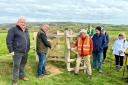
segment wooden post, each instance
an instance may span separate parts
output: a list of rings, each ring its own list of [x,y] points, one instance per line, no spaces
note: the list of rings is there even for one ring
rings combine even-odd
[[[36,50],[37,38],[37,33],[39,32],[34,32],[34,49],[36,57],[36,60],[38,63],[39,59],[38,61],[38,56]]]
[[[66,50],[65,55],[65,56],[67,63],[67,70],[70,71],[71,71],[70,67],[71,69],[70,64],[70,40],[68,36],[67,38],[68,34],[68,30],[65,30],[65,41],[66,47],[65,52]]]

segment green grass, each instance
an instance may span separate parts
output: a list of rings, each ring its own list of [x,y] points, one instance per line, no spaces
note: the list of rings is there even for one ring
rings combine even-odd
[[[36,77],[36,71],[37,65],[35,59],[34,51],[32,48],[29,53],[28,64],[27,62],[26,71],[26,75],[31,79],[28,81],[18,81],[19,85],[127,85],[127,82],[126,84],[123,78],[122,80],[122,70],[121,72],[117,72],[114,67],[114,56],[112,55],[110,55],[110,51],[109,49],[108,51],[107,58],[105,64],[103,64],[103,73],[101,74],[96,71],[93,71],[92,80],[88,80],[83,72],[80,73],[80,75],[74,75],[74,73],[73,72],[69,72],[64,68],[66,68],[66,64],[63,62],[49,62],[58,67],[63,73],[60,74],[55,76],[47,77],[42,80],[40,80],[37,78]],[[8,51],[6,47],[6,41],[5,43],[6,37],[6,33],[0,33],[0,85],[11,85],[12,73],[12,58],[5,55],[8,55]],[[112,37],[116,37],[118,33],[118,31],[114,32],[113,31],[109,31],[109,33]],[[33,44],[33,33],[30,33],[31,39],[31,46],[35,46]],[[110,49],[113,42],[111,42],[110,45]],[[125,72],[125,77],[128,76]]]

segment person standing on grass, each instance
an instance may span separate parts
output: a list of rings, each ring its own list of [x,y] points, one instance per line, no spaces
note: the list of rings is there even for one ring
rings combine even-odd
[[[97,61],[98,63],[98,69],[101,74],[102,70],[102,60],[103,48],[104,48],[106,44],[106,40],[105,36],[101,33],[101,27],[99,26],[97,27],[96,28],[96,32],[93,37],[92,39],[93,41],[93,69],[96,70],[97,68]]]
[[[78,74],[79,72],[79,71],[80,64],[83,58],[85,61],[85,66],[86,64],[85,71],[86,69],[88,79],[90,79],[92,74],[91,67],[90,59],[90,55],[92,54],[93,45],[92,38],[88,35],[86,30],[84,29],[83,28],[80,32],[80,34],[77,39],[77,41],[75,46],[72,46],[74,47],[70,49],[73,51],[73,48],[77,48],[78,53],[77,51],[78,55],[76,62],[76,66],[75,73]]]
[[[21,18],[17,21],[16,25],[17,26],[15,26],[10,29],[9,30],[6,38],[6,42],[10,55],[13,56],[13,76],[12,85],[17,85],[17,80],[19,79],[26,80],[24,81],[29,80],[25,75],[24,68],[25,70],[25,66],[27,62],[28,54],[30,47],[30,42],[29,35],[26,25],[26,20],[25,18]]]
[[[46,33],[47,33],[49,29],[49,25],[45,24],[46,25],[42,25],[40,30],[37,35],[37,45],[36,50],[39,60],[37,71],[37,74],[38,78],[42,78],[43,76],[47,74],[46,71],[45,67],[46,63],[46,55],[48,51],[48,48],[51,48],[51,45],[48,41]]]
[[[102,28],[102,34],[104,34],[106,39],[106,43],[103,49],[103,64],[104,62],[105,61],[108,48],[109,40],[109,36],[107,32],[106,32],[104,28]]]
[[[112,48],[113,53],[115,56],[116,70],[118,71],[122,70],[123,62],[123,61],[125,54],[124,53],[125,51],[128,47],[128,42],[127,42],[125,33],[121,32],[122,33],[119,33],[117,41],[116,39]]]

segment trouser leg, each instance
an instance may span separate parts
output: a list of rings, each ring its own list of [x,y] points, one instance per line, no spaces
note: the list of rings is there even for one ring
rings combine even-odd
[[[37,53],[38,55],[39,61],[37,70],[37,74],[38,76],[43,75],[44,75],[45,71],[45,67],[46,57],[44,53],[39,52]]]
[[[99,53],[98,53],[97,57],[98,55],[98,69],[101,70],[102,68],[102,52],[101,52]]]
[[[97,67],[97,54],[95,53],[93,53],[93,68],[96,69]]]
[[[123,64],[124,56],[119,56],[120,60],[120,65],[122,68]]]
[[[13,57],[13,81],[12,79],[13,83],[16,83],[19,78],[19,75],[20,65],[22,57],[19,53],[15,53],[15,55]]]
[[[24,73],[26,63],[27,63],[28,54],[26,53],[24,54],[23,55],[21,60],[20,67],[19,78],[24,78],[25,76],[25,71]]]
[[[115,55],[115,61],[117,67],[119,64],[119,56],[117,55]]]
[[[81,57],[79,56],[78,55],[76,62],[75,73],[79,73],[79,69],[81,61]]]
[[[90,58],[90,54],[89,56],[85,56],[84,59],[86,67],[85,69],[87,73],[87,75],[92,75],[91,67]]]
[[[105,47],[103,50],[103,61],[106,59],[106,55],[108,47]]]

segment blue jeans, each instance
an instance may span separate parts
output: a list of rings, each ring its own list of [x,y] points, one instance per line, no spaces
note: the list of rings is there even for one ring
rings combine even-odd
[[[102,68],[102,52],[98,52],[100,53],[93,53],[93,68],[96,69],[97,67],[97,61],[98,63],[98,69],[101,70]]]
[[[46,58],[46,54],[45,53],[37,52],[37,53],[39,60],[37,71],[37,74],[38,76],[43,75],[45,74],[45,70]]]

